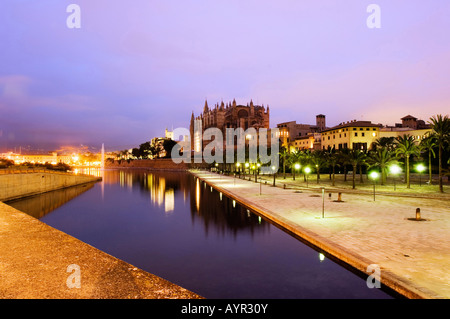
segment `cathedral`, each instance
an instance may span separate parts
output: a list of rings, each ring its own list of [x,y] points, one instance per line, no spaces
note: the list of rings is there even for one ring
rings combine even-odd
[[[211,109],[208,105],[207,101],[205,101],[203,112],[196,118],[192,112],[190,124],[190,132],[192,148],[198,148],[194,146],[199,142],[195,141],[194,130],[194,120],[200,120],[202,124],[202,131],[212,127],[220,129],[225,137],[225,130],[228,128],[241,128],[245,130],[249,128],[255,128],[257,131],[261,128],[269,129],[269,106],[265,107],[264,106],[254,105],[252,100],[246,106],[237,104],[234,98],[233,101],[226,104],[222,101],[219,106],[218,102]]]

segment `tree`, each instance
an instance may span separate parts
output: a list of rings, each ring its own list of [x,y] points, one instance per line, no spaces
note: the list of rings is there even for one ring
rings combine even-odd
[[[283,168],[283,177],[285,180],[286,176],[286,172],[285,170],[288,156],[290,155],[285,147],[281,147],[279,154],[280,156],[280,161],[282,162]]]
[[[165,151],[165,158],[171,158],[171,153],[173,148],[177,143],[176,141],[169,139],[165,139],[163,142],[163,148]]]
[[[429,135],[425,138],[421,140],[420,144],[419,144],[422,150],[426,150],[428,153],[428,163],[429,179],[429,183],[431,186],[432,182],[432,155],[434,159],[436,156],[434,149],[437,145],[435,136],[433,134]]]
[[[331,148],[326,154],[326,159],[329,165],[332,169],[331,173],[332,177],[332,186],[335,186],[335,168],[338,164],[339,160],[339,154],[337,153],[336,152],[334,148]]]
[[[293,180],[295,180],[295,175],[296,171],[295,170],[295,166],[296,164],[300,164],[301,160],[301,152],[299,151],[294,151],[288,155],[288,160],[293,176]]]
[[[358,165],[362,165],[365,162],[366,156],[364,152],[360,150],[356,149],[352,149],[348,154],[348,163],[352,164],[353,169],[352,180],[352,188],[355,189],[356,187],[355,180],[356,182],[356,172]]]
[[[384,147],[388,148],[390,150],[394,150],[395,146],[395,137],[380,137],[373,142],[373,148]]]
[[[146,142],[139,145],[139,153],[142,159],[147,159],[153,155],[155,155],[156,151],[154,146],[152,146],[150,142]]]
[[[396,144],[395,153],[396,155],[405,159],[405,171],[407,188],[410,188],[410,155],[418,155],[418,148],[416,144],[413,136],[408,134],[406,135],[396,137]]]
[[[340,163],[344,170],[344,180],[346,183],[347,179],[347,166],[349,163],[349,157],[350,149],[346,148],[339,150],[337,154],[338,160],[339,164]]]
[[[317,177],[317,183],[319,183],[320,177],[320,170],[325,164],[326,166],[326,162],[325,158],[324,153],[322,150],[316,150],[312,152],[311,160],[311,164],[315,166]]]
[[[370,167],[378,167],[381,172],[381,185],[385,185],[386,181],[387,173],[388,166],[396,162],[395,154],[392,150],[391,152],[388,147],[379,147],[374,150],[370,151],[368,156],[367,161]]]
[[[446,144],[449,143],[450,137],[450,118],[447,116],[437,115],[430,118],[430,123],[433,131],[433,135],[435,136],[439,152],[438,151],[439,163],[439,189],[442,194],[443,192],[443,178],[442,159],[443,151]]]

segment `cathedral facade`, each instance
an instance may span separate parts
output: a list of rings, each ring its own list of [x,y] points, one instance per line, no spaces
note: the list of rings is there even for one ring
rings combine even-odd
[[[260,128],[270,129],[269,116],[269,106],[265,107],[264,105],[254,105],[252,100],[246,106],[242,105],[238,105],[234,99],[232,102],[224,104],[223,100],[220,104],[216,104],[210,109],[206,100],[202,113],[195,117],[193,112],[191,116],[190,127],[191,146],[192,150],[200,150],[200,147],[204,147],[205,141],[200,142],[196,136],[200,133],[194,131],[194,125],[195,121],[201,122],[202,133],[209,128],[217,128],[222,131],[224,137],[227,128],[242,128],[244,131],[250,128],[254,128],[257,132]]]

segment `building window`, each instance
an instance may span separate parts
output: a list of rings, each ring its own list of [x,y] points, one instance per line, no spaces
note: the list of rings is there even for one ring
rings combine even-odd
[[[355,137],[359,136],[358,135],[357,131],[356,133],[355,131]]]
[[[366,136],[365,135],[364,131],[362,134],[362,137]]]

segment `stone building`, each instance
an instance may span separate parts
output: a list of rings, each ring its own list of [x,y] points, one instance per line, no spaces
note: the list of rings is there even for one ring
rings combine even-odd
[[[281,142],[281,146],[291,149],[304,149],[308,146],[310,146],[306,148],[313,148],[313,144],[317,144],[318,140],[320,143],[319,133],[326,129],[326,118],[324,114],[320,114],[316,116],[316,124],[299,124],[295,121],[285,122],[277,124],[277,128],[279,129],[279,137]],[[312,139],[312,143],[311,145],[311,141],[307,142],[305,141]]]
[[[191,116],[190,127],[191,149],[198,151],[210,142],[200,137],[207,128],[217,128],[223,133],[224,139],[226,135],[225,133],[227,128],[242,128],[244,131],[250,128],[254,128],[258,132],[260,128],[270,129],[269,116],[270,115],[269,106],[265,107],[264,105],[254,105],[252,99],[248,105],[238,105],[234,98],[233,101],[225,104],[222,100],[221,104],[217,104],[210,108],[206,100],[203,111],[200,115],[195,116],[193,111]],[[194,132],[195,125],[194,124],[196,120],[201,122],[201,132]]]

